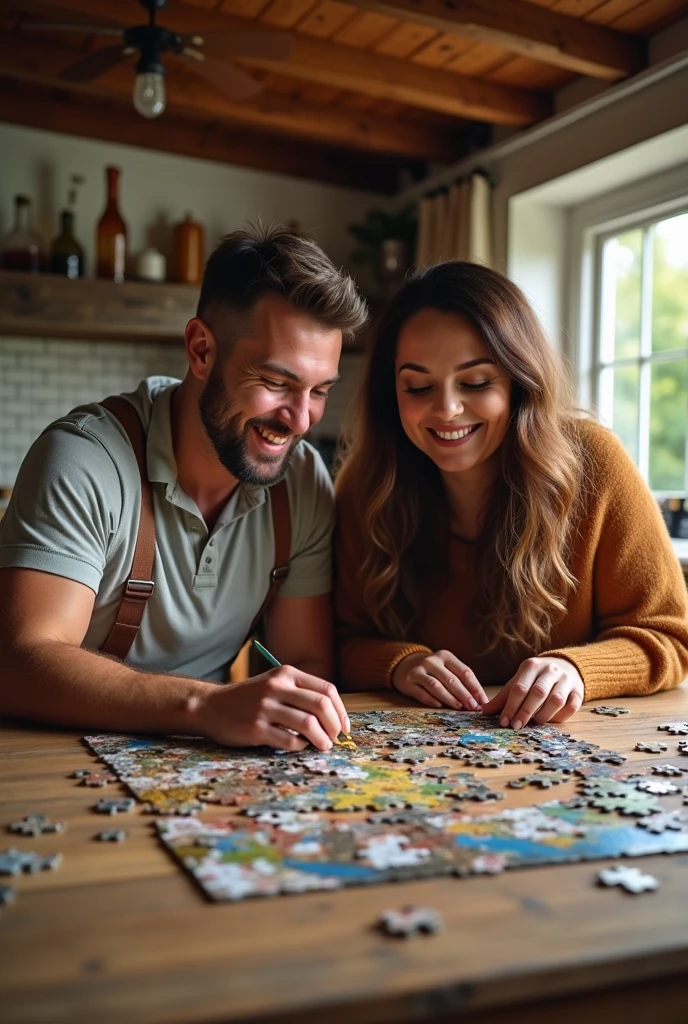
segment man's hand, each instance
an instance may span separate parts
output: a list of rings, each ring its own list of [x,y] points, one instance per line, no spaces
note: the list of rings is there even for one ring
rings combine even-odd
[[[584,699],[584,686],[582,678],[573,664],[568,659],[552,657],[533,657],[522,662],[514,676],[508,681],[496,697],[482,706],[482,712],[488,716],[500,713],[499,726],[506,727],[511,724],[514,729],[520,729],[532,720],[540,724],[552,721],[559,723],[568,720],[580,709]]]
[[[239,683],[215,687],[201,697],[191,698],[196,705],[191,709],[206,736],[227,746],[244,746],[267,745],[275,748],[292,751],[302,750],[310,743],[320,750],[329,751],[340,733],[350,731],[350,722],[339,693],[333,684],[285,665]]]
[[[478,710],[480,706],[487,703],[487,696],[471,669],[450,652],[444,649],[431,654],[421,653],[410,654],[401,661],[392,674],[392,682],[394,689],[431,707],[437,708],[445,706],[458,710]]]

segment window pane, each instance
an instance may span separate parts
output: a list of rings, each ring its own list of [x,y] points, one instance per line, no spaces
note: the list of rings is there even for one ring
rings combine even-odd
[[[609,422],[613,430],[620,439],[636,464],[638,460],[639,379],[639,368],[637,365],[610,369],[604,372],[613,378],[611,393],[612,403],[611,418],[608,411],[601,407],[602,417]],[[609,385],[603,382],[603,394]]]
[[[640,351],[641,307],[642,229],[638,228],[610,239],[605,243],[604,263],[607,279],[604,283],[603,298],[604,309],[603,313],[604,321],[608,323],[613,309],[613,325],[610,330],[613,340],[613,358],[617,359],[638,356]]]
[[[652,351],[664,351],[688,347],[688,213],[664,220],[655,225],[653,229],[652,331]]]
[[[683,492],[685,484],[685,461],[686,423],[688,416],[688,358],[654,364],[651,369],[650,428],[649,483],[653,490]]]

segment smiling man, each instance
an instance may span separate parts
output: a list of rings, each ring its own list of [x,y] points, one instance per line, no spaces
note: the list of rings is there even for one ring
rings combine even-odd
[[[314,242],[277,229],[228,235],[208,260],[196,316],[187,325],[185,336],[188,371],[183,381],[150,377],[122,399],[78,408],[48,427],[27,454],[0,531],[0,646],[3,656],[0,710],[5,714],[73,726],[204,735],[228,745],[266,744],[300,750],[308,741],[325,750],[349,724],[341,699],[331,681],[330,544],[333,514],[332,488],[326,468],[303,436],[323,415],[329,391],[337,381],[342,338],[364,325],[367,311],[349,276],[337,270]],[[283,666],[229,686],[218,686],[270,597],[264,623],[266,642]],[[151,550],[150,568],[141,579],[136,543]],[[154,533],[146,525],[146,496],[150,496]],[[142,431],[138,461],[136,434]]]

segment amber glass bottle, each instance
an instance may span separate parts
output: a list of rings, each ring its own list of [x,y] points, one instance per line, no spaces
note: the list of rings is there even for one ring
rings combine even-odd
[[[187,213],[183,221],[174,226],[174,278],[177,282],[191,284],[200,284],[202,279],[204,266],[204,230],[202,226],[192,220],[191,214]]]
[[[97,226],[96,243],[97,277],[113,280],[120,283],[124,280],[125,272],[126,242],[127,228],[118,208],[118,193],[120,169],[109,165],[106,169],[107,197],[107,206]]]
[[[3,269],[38,272],[48,269],[42,237],[33,229],[32,218],[31,200],[23,195],[14,196],[15,218],[13,228],[0,242],[0,264]]]

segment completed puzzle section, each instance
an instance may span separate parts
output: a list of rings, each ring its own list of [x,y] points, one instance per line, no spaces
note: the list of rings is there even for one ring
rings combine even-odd
[[[350,715],[355,748],[337,746],[331,751],[280,752],[265,748],[232,750],[198,739],[91,736],[85,741],[151,813],[168,816],[157,823],[160,838],[173,855],[194,877],[210,899],[223,900],[337,888],[446,874],[471,875],[539,864],[688,851],[688,832],[679,811],[667,811],[657,798],[680,790],[659,775],[631,775],[623,769],[624,756],[576,739],[552,726],[534,726],[517,732],[490,726],[490,720],[469,713],[416,711],[400,709]],[[510,787],[548,789],[574,777],[580,792],[572,799],[510,809],[494,806],[506,795],[491,786],[487,769],[523,764],[523,774],[510,780]],[[213,812],[203,820],[193,816],[204,808]],[[476,813],[479,802],[486,813]]]

